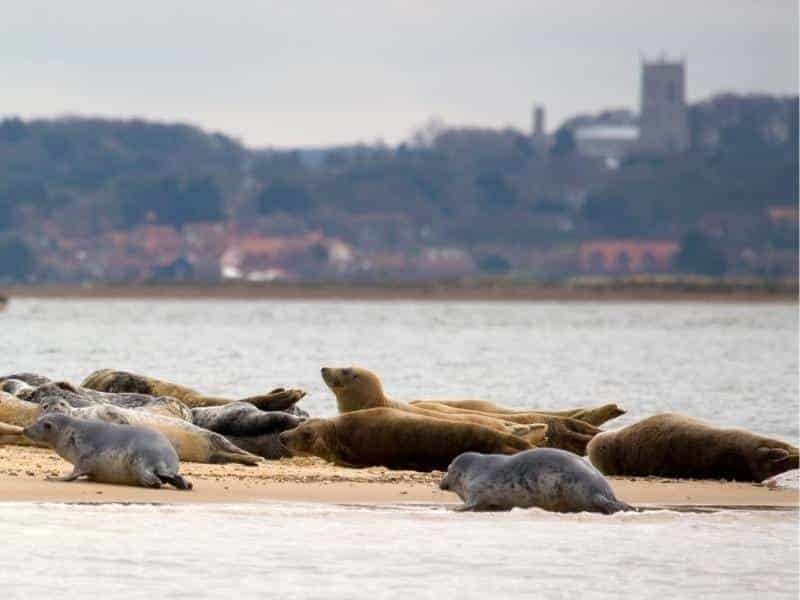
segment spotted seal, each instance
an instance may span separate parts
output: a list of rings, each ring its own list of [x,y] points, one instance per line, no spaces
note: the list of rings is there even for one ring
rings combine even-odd
[[[569,452],[550,448],[542,448],[521,452],[511,456],[470,452],[462,454],[452,462],[440,483],[440,489],[455,492],[465,504],[457,509],[462,511],[509,510],[515,507],[526,508],[535,507],[554,512],[596,512],[611,514],[620,511],[634,510],[630,506],[617,500],[610,486],[602,474],[584,460]]]
[[[220,406],[191,408],[192,422],[196,425],[223,435],[235,445],[256,455],[269,459],[276,459],[292,456],[281,443],[278,436],[281,432],[293,429],[306,419],[283,411],[263,411],[248,402],[233,402]]]
[[[73,471],[65,476],[53,479],[61,481],[72,481],[84,476],[93,481],[158,488],[167,483],[181,490],[191,489],[192,485],[179,475],[180,461],[172,445],[162,434],[147,428],[80,419],[63,414],[46,414],[23,430],[23,435],[32,441],[45,443],[73,465]]]
[[[88,407],[99,404],[110,405],[128,409],[139,409],[161,415],[180,419],[191,422],[193,417],[191,411],[186,405],[174,398],[167,396],[153,396],[136,393],[108,393],[75,386],[67,382],[52,382],[33,389],[17,396],[31,402],[40,404],[54,398],[62,399],[74,408]]]
[[[232,463],[255,465],[261,462],[260,458],[238,447],[221,435],[204,429],[186,421],[141,410],[123,408],[115,406],[99,404],[85,407],[74,408],[61,398],[53,397],[42,401],[40,405],[43,414],[59,413],[83,419],[96,420],[123,425],[134,425],[157,431],[165,436],[173,446],[180,459],[186,461],[217,464]]]

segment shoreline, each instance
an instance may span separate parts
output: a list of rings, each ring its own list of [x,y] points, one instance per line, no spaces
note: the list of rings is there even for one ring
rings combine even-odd
[[[338,467],[314,458],[298,458],[269,461],[255,467],[182,463],[181,473],[195,486],[192,491],[179,491],[169,488],[155,490],[138,487],[80,482],[54,482],[45,480],[46,476],[68,473],[72,466],[48,449],[4,445],[0,449],[0,502],[92,503],[227,504],[262,502],[280,502],[375,505],[405,503],[420,503],[454,507],[460,503],[455,494],[437,489],[442,473],[421,473],[406,471],[392,471],[379,467],[356,469]],[[613,477],[608,479],[619,499],[642,508],[707,509],[790,509],[795,513],[800,506],[800,492],[795,489],[772,489],[756,484],[736,482]]]
[[[186,299],[315,301],[320,300],[367,301],[528,301],[626,302],[725,302],[798,303],[797,284],[766,285],[762,282],[655,282],[632,280],[610,281],[597,284],[535,284],[506,282],[361,284],[318,283],[226,284],[154,284],[132,285],[100,284],[85,285],[73,284],[17,284],[0,287],[0,296],[7,296],[11,304],[15,298],[38,299]]]

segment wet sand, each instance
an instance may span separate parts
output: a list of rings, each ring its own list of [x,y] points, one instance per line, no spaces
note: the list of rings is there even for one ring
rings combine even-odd
[[[184,492],[169,489],[153,490],[135,487],[79,482],[47,482],[44,477],[62,475],[71,471],[71,465],[47,449],[3,445],[0,449],[0,502],[16,501],[90,503],[126,502],[131,503],[235,503],[266,501],[381,504],[403,502],[453,504],[458,502],[456,495],[437,489],[442,473],[420,473],[379,468],[354,469],[338,467],[314,458],[297,458],[266,462],[256,467],[183,463],[182,472],[194,485],[194,491]],[[771,489],[755,484],[714,481],[682,481],[659,478],[610,478],[611,484],[620,499],[638,506],[668,507],[793,508],[800,506],[800,491],[789,489]]]
[[[13,298],[109,299],[214,299],[237,300],[296,300],[303,301],[326,300],[383,301],[560,301],[731,302],[797,303],[798,297],[797,282],[768,282],[757,280],[716,280],[637,278],[618,280],[601,278],[596,281],[577,281],[558,284],[486,280],[455,282],[334,283],[299,283],[277,282],[263,284],[236,282],[220,284],[184,283],[164,284],[62,284],[10,285],[0,290],[0,294]]]

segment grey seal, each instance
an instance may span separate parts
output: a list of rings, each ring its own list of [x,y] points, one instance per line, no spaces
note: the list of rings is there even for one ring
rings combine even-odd
[[[224,405],[208,407],[191,408],[192,421],[195,425],[223,435],[235,445],[247,451],[267,459],[276,459],[293,456],[280,442],[278,434],[295,428],[306,419],[283,411],[263,411],[248,402],[232,402]]]
[[[53,479],[61,481],[72,481],[84,476],[93,481],[158,488],[167,483],[181,490],[191,489],[192,485],[179,475],[180,462],[174,449],[168,440],[160,433],[141,427],[78,419],[62,414],[47,414],[23,430],[23,435],[33,441],[46,443],[63,458],[73,464],[73,471],[68,475]]]
[[[75,386],[67,382],[62,381],[49,383],[29,390],[22,391],[16,395],[26,401],[39,404],[55,398],[63,400],[74,408],[79,408],[97,405],[110,405],[127,409],[140,409],[150,412],[191,422],[192,418],[190,409],[180,401],[168,396],[160,396],[156,397],[144,394],[134,393],[108,393]]]
[[[566,451],[549,448],[541,448],[521,452],[511,456],[465,452],[454,459],[440,483],[440,489],[454,492],[465,502],[457,511],[509,510],[515,507],[526,508],[535,507],[554,512],[596,512],[611,514],[620,511],[635,510],[630,506],[617,500],[610,486],[602,474],[584,460]]]
[[[215,464],[238,463],[252,466],[261,462],[261,458],[242,449],[223,436],[183,420],[146,411],[102,404],[77,408],[71,406],[63,399],[53,397],[42,401],[40,405],[42,414],[59,413],[84,419],[96,420],[123,425],[136,425],[159,432],[165,436],[172,445],[181,460],[194,462]]]

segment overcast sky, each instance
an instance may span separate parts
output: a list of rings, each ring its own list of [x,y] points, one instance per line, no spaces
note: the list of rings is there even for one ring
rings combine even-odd
[[[640,54],[687,56],[689,99],[701,99],[719,91],[797,93],[798,83],[798,4],[796,0],[527,0],[413,0],[169,1],[136,0],[131,2],[26,0],[4,4],[0,18],[0,116],[52,116],[70,114],[151,118],[164,121],[184,121],[233,135],[251,146],[312,146],[382,139],[391,144],[403,140],[434,115],[451,124],[529,128],[533,102],[546,105],[549,130],[574,113],[637,105]]]

